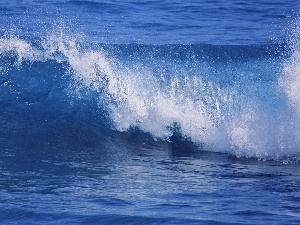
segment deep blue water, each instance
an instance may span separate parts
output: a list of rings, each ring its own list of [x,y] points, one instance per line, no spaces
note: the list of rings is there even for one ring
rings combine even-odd
[[[298,1],[178,1],[98,1],[78,1],[0,0],[0,224],[300,224],[300,94],[300,29]]]

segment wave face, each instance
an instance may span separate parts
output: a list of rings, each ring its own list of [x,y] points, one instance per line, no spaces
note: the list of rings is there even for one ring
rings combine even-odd
[[[224,45],[143,45],[136,44],[118,45],[90,44],[81,37],[74,37],[61,30],[52,32],[42,38],[30,39],[22,38],[15,35],[4,35],[0,38],[1,82],[0,111],[1,145],[7,148],[44,143],[61,143],[87,146],[103,141],[109,135],[115,135],[120,132],[131,133],[139,132],[149,135],[155,141],[173,142],[176,134],[181,141],[188,141],[201,150],[229,153],[237,156],[254,157],[262,159],[277,159],[283,157],[297,156],[300,152],[300,99],[298,93],[300,82],[299,77],[299,55],[298,30],[296,27],[289,46],[277,45],[252,45],[248,46]]]

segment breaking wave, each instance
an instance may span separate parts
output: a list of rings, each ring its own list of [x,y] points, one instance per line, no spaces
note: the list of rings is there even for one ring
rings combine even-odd
[[[205,45],[111,45],[88,43],[80,36],[69,35],[60,30],[52,32],[43,38],[31,40],[11,35],[3,35],[0,39],[0,73],[1,91],[0,102],[2,109],[0,115],[1,138],[2,146],[12,144],[28,142],[62,140],[66,136],[72,136],[75,144],[81,143],[85,144],[100,141],[103,133],[118,132],[131,132],[135,130],[150,135],[154,141],[174,142],[174,135],[182,141],[187,141],[202,150],[229,153],[238,156],[253,157],[261,159],[279,159],[283,157],[298,157],[300,150],[300,99],[299,95],[300,85],[300,67],[299,28],[295,28],[293,37],[287,46],[275,45],[227,46]]]

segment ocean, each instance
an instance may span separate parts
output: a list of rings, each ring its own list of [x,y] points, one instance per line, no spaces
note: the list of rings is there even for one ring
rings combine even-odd
[[[122,0],[0,0],[0,224],[244,224],[300,224],[300,7],[298,1],[263,0],[192,1]]]

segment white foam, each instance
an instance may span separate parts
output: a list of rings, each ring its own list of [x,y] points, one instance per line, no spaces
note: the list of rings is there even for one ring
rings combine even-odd
[[[17,57],[17,59],[16,64],[19,65],[25,60],[34,61],[39,54],[38,50],[31,46],[31,44],[27,43],[27,42],[16,37],[11,37],[9,38],[0,38],[0,54],[6,54],[10,52],[14,52]]]
[[[221,88],[218,84],[211,82],[204,82],[201,78],[201,74],[185,75],[184,69],[174,73],[169,80],[161,76],[156,76],[151,67],[141,65],[137,62],[127,66],[107,55],[101,48],[94,50],[82,46],[82,42],[78,38],[69,37],[61,32],[53,32],[42,40],[40,48],[35,48],[29,43],[17,37],[9,37],[0,39],[0,54],[12,52],[17,56],[16,64],[20,65],[24,60],[41,61],[49,59],[55,60],[59,63],[63,62],[69,65],[69,72],[78,88],[84,87],[88,88],[93,92],[99,93],[99,99],[104,100],[115,129],[121,131],[125,131],[135,126],[145,132],[149,133],[155,138],[168,140],[171,135],[174,123],[179,124],[183,136],[196,143],[202,143],[208,148],[214,151],[230,152],[238,156],[242,156],[262,158],[276,158],[300,153],[300,97],[299,93],[300,87],[300,48],[298,42],[294,43],[293,54],[282,66],[282,75],[278,82],[280,88],[279,95],[283,91],[286,96],[286,101],[280,109],[271,111],[261,103],[259,99],[250,95],[243,96],[233,88]],[[185,74],[191,74],[187,70]]]

